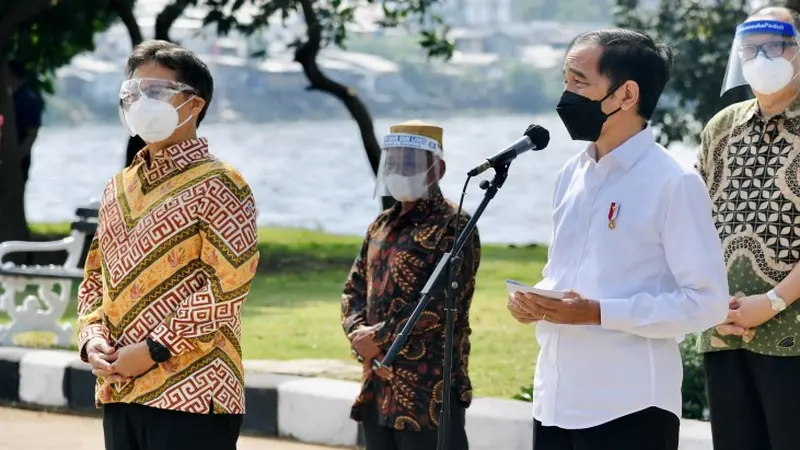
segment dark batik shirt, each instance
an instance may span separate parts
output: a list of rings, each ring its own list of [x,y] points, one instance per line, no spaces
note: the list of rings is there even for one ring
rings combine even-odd
[[[342,324],[346,335],[362,325],[370,326],[380,324],[375,333],[375,341],[381,349],[381,359],[416,307],[422,290],[443,254],[451,249],[457,208],[443,198],[438,190],[431,199],[417,202],[414,208],[402,215],[399,203],[382,213],[370,226],[360,253],[345,284],[342,300]],[[437,290],[420,317],[406,344],[394,361],[392,379],[382,379],[370,370],[364,373],[362,391],[352,409],[351,418],[362,421],[362,406],[376,407],[381,425],[401,430],[433,430],[437,429],[442,397],[445,316],[443,294]],[[472,391],[468,370],[470,343],[469,309],[475,286],[475,277],[480,261],[480,241],[476,230],[470,242],[464,246],[462,263],[455,276],[459,286],[456,299],[453,372],[454,401],[458,401],[466,407],[471,403]],[[462,212],[460,223],[462,229],[470,217]]]
[[[794,267],[800,259],[800,102],[796,102],[783,113],[766,120],[761,117],[755,99],[732,105],[716,115],[704,129],[697,167],[708,186],[713,205],[712,209],[724,251],[731,295],[749,296],[763,294],[776,286]],[[743,349],[771,356],[800,356],[800,302],[794,302],[787,309],[743,336],[722,336],[714,329],[706,331],[698,342],[699,351],[705,352],[736,349]]]

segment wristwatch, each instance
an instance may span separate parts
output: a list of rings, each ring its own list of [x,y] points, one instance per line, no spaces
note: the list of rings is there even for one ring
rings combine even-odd
[[[161,363],[165,362],[170,359],[171,355],[169,350],[163,345],[154,341],[149,337],[145,339],[149,350],[151,359],[157,363]]]
[[[770,300],[772,309],[777,312],[780,312],[786,309],[787,307],[785,300],[778,296],[774,289],[767,292],[766,296]]]

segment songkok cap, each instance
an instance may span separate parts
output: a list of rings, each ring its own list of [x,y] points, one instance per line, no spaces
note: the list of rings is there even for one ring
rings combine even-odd
[[[438,153],[443,151],[443,128],[423,122],[419,120],[412,120],[391,126],[389,134],[384,141],[384,148],[393,147],[403,147],[412,146],[416,147],[418,143],[421,144],[420,148]],[[424,138],[415,141],[412,136]],[[408,145],[410,140],[412,141],[412,145]],[[433,146],[437,148],[429,148]]]

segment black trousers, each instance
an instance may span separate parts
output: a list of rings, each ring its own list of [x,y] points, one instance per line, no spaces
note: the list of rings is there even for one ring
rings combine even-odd
[[[103,425],[106,450],[196,450],[200,449],[235,450],[243,418],[243,415],[197,414],[153,408],[141,405],[116,403],[105,405],[103,413]]]
[[[641,411],[616,419],[601,425],[585,429],[569,430],[556,427],[543,426],[539,421],[534,420],[533,450],[677,450],[679,443],[679,434],[680,420],[672,413],[655,407],[651,407]]]
[[[398,430],[380,425],[378,421],[378,413],[376,404],[368,404],[363,406],[364,417],[363,424],[366,450],[436,450],[438,441],[438,431],[434,430],[413,431],[409,430]],[[457,400],[455,392],[452,397],[450,419],[450,437],[448,450],[469,450],[468,442],[465,427],[465,416],[466,410]]]
[[[763,355],[744,350],[728,350],[708,353],[704,355],[706,386],[709,403],[714,450],[800,450],[800,436],[796,433],[800,426],[800,357],[778,357]]]

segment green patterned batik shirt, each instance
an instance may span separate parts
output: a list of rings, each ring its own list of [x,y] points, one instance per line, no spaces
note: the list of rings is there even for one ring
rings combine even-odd
[[[783,113],[766,120],[761,117],[755,99],[732,105],[719,113],[709,122],[704,131],[697,166],[709,189],[715,222],[722,241],[731,295],[763,295],[778,284],[792,269],[800,258],[800,101],[796,101]],[[771,356],[800,356],[800,302],[795,302],[779,315],[743,336],[721,336],[713,328],[703,333],[697,344],[701,352],[735,349],[744,349]]]

